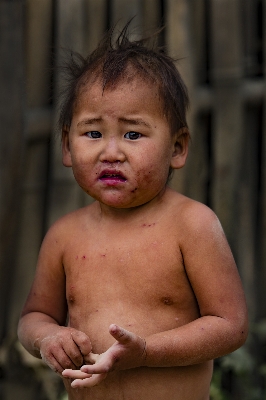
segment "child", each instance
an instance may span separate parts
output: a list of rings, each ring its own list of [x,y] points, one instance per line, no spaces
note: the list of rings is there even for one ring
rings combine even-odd
[[[34,282],[23,310],[19,325],[19,338],[27,350],[36,357],[41,357],[55,371],[63,377],[70,400],[208,400],[213,359],[233,351],[244,343],[247,335],[247,313],[243,291],[234,260],[217,217],[209,208],[170,189],[167,185],[171,171],[184,167],[188,151],[189,135],[186,119],[188,100],[185,86],[171,59],[164,54],[146,47],[144,42],[130,42],[127,37],[127,25],[113,46],[111,32],[94,52],[81,65],[74,61],[70,67],[73,76],[61,114],[63,165],[72,168],[76,181],[86,193],[94,198],[95,202],[60,219],[48,231],[41,248]]]

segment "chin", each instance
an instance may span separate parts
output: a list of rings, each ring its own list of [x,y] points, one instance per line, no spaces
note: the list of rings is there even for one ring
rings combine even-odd
[[[115,193],[112,195],[109,194],[104,196],[100,196],[90,191],[86,191],[86,193],[100,203],[107,206],[115,208],[130,208],[129,202],[125,199],[124,199],[117,193]]]
[[[128,199],[115,196],[111,197],[112,196],[105,196],[107,197],[102,197],[98,199],[97,200],[101,203],[109,207],[115,208],[118,209],[128,209],[140,206],[141,205],[146,202],[144,202],[138,201],[134,199]]]

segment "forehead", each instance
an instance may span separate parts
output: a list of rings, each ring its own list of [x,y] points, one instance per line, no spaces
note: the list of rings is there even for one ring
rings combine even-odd
[[[119,108],[133,112],[132,113],[141,111],[156,114],[161,117],[164,117],[162,101],[159,91],[159,87],[148,80],[145,81],[142,77],[136,76],[128,76],[120,79],[117,82],[109,84],[104,87],[102,78],[99,77],[95,79],[92,76],[85,80],[79,88],[77,95],[74,109],[74,113],[85,107],[90,109],[99,107],[103,108],[105,104],[114,109]]]

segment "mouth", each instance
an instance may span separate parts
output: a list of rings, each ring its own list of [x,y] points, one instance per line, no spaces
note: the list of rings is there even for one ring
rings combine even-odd
[[[107,183],[115,183],[126,182],[127,180],[123,174],[119,171],[103,170],[105,171],[102,171],[98,179]]]

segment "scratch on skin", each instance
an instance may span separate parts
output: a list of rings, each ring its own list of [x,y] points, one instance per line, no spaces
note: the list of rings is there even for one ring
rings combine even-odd
[[[145,223],[140,226],[144,227],[151,227],[156,225],[155,221],[154,223],[149,224],[145,224]]]

